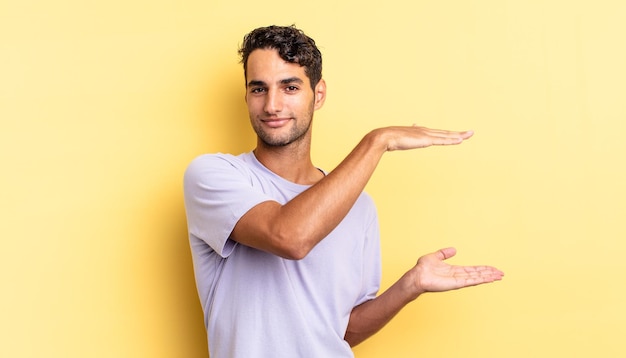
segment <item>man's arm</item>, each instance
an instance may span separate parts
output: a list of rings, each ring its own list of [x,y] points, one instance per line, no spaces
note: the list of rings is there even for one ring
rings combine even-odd
[[[405,274],[393,285],[381,295],[354,308],[350,317],[345,339],[351,346],[357,345],[381,329],[407,304],[426,292],[439,292],[453,290],[465,287],[501,280],[504,274],[498,269],[488,266],[454,266],[443,262],[456,254],[456,250],[452,248],[446,248],[421,257],[415,266]]]
[[[284,205],[271,201],[261,203],[249,210],[237,223],[232,233],[232,239],[246,245],[290,259],[300,259],[306,256],[310,250],[333,230],[347,214],[368,182],[383,154],[387,151],[416,149],[436,145],[448,145],[459,144],[472,136],[473,132],[457,132],[431,129],[415,126],[410,127],[390,127],[377,129],[367,134],[346,158],[331,172],[323,179]]]

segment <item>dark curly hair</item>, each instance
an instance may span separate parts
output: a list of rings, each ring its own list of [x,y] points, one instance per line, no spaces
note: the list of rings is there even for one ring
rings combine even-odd
[[[305,67],[305,72],[310,81],[313,90],[322,77],[322,56],[313,39],[304,34],[304,32],[293,25],[289,26],[273,26],[257,28],[244,36],[243,43],[238,51],[244,68],[244,74],[247,79],[247,61],[250,54],[257,49],[273,49],[277,50],[280,57],[287,62],[296,64]]]

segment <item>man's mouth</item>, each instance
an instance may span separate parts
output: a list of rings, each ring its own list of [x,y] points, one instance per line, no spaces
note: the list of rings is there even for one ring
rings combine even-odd
[[[276,128],[280,127],[284,125],[291,120],[289,119],[291,118],[277,118],[273,119],[263,119],[262,122],[266,124],[268,126],[272,128]]]

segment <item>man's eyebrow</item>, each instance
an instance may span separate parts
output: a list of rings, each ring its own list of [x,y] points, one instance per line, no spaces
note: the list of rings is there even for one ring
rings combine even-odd
[[[303,84],[304,82],[301,78],[297,77],[293,76],[295,77],[291,77],[280,80],[279,83],[283,85],[295,83],[299,84]],[[267,86],[266,82],[259,80],[250,80],[247,84],[248,87],[265,87]]]
[[[258,80],[252,80],[248,82],[247,86],[250,87],[261,87],[266,86],[266,83],[262,81]]]
[[[291,78],[284,79],[279,82],[282,84],[288,84],[293,83],[302,84],[303,82],[303,80],[298,77],[289,77]]]

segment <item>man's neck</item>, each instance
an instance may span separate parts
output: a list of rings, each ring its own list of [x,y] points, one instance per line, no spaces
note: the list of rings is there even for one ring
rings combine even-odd
[[[270,147],[260,142],[254,152],[257,160],[274,173],[289,181],[299,184],[307,185],[311,185],[323,178],[324,174],[317,168],[313,165],[310,155],[310,146],[294,146],[290,145],[282,147]]]

